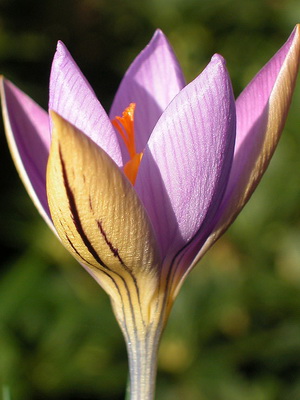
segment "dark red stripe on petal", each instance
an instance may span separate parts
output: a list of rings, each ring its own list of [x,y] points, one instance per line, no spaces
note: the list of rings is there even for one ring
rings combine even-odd
[[[130,270],[126,265],[120,256],[117,248],[114,247],[112,243],[108,240],[106,233],[103,228],[101,221],[97,220],[97,224],[102,235],[106,243],[113,254],[119,260],[121,264],[126,270]]]
[[[60,147],[59,149],[59,153],[62,169],[64,184],[69,202],[69,208],[71,212],[74,225],[83,242],[90,253],[99,264],[104,268],[109,270],[108,266],[104,263],[91,243],[88,238],[82,226],[76,205],[75,198],[69,183],[66,169],[64,161],[62,155]]]
[[[97,220],[97,223],[100,231],[103,237],[109,248],[115,257],[118,259],[125,271],[129,273],[134,283],[136,290],[138,298],[138,299],[140,305],[140,296],[139,289],[136,278],[133,273],[131,269],[125,264],[121,257],[117,248],[113,246],[113,244],[109,241],[106,233],[103,228],[101,221]],[[124,283],[125,285],[125,280]]]
[[[82,256],[76,248],[66,233],[65,231],[65,236],[69,244],[75,253],[82,261],[85,265],[89,265],[98,269],[100,268],[96,265],[91,263]]]

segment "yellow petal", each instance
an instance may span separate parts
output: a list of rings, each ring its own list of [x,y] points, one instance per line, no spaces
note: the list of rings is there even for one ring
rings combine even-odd
[[[59,235],[64,245],[80,263],[91,269],[92,273],[111,297],[119,315],[119,321],[127,318],[126,325],[135,324],[135,312],[141,312],[141,321],[150,316],[149,307],[158,285],[158,270],[160,262],[156,241],[149,221],[144,209],[131,184],[110,157],[89,138],[53,111],[51,115],[54,124],[50,154],[47,170],[47,193],[52,219]],[[126,318],[122,314],[124,306],[131,310],[131,315]],[[132,308],[138,311],[132,312]]]

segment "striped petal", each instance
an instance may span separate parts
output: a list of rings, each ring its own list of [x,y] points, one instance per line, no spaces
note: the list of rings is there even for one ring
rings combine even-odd
[[[161,246],[161,251],[163,255],[176,251],[184,246],[196,236],[202,235],[208,228],[222,198],[226,185],[232,159],[235,133],[235,108],[230,79],[221,56],[216,55],[204,71],[191,83],[180,92],[166,109],[155,128],[143,156],[136,182],[136,188],[149,214]]]
[[[53,229],[53,225],[50,216],[46,194],[46,167],[48,158],[50,143],[49,119],[47,113],[23,92],[6,79],[1,78],[1,88],[2,108],[5,130],[11,153],[20,176],[29,194],[38,210],[49,226]]]
[[[161,31],[157,30],[149,44],[137,57],[130,66],[125,75],[116,94],[110,113],[110,118],[113,119],[117,116],[121,116],[124,109],[131,103],[136,103],[135,122],[136,139],[137,153],[143,151],[151,133],[156,123],[164,110],[171,101],[185,85],[184,78],[179,64],[167,39]],[[122,142],[122,152],[126,161],[128,158],[127,152]]]
[[[160,262],[157,247],[152,228],[144,209],[132,186],[111,158],[89,138],[63,118],[52,112],[54,128],[47,173],[47,190],[49,205],[54,224],[63,244],[78,261],[89,268],[111,297],[114,303],[125,304],[123,302],[136,303],[136,310],[142,310],[145,304],[145,314],[148,318],[149,311],[148,307],[154,292],[158,275],[158,267]]]
[[[232,223],[249,199],[258,184],[270,161],[279,139],[285,123],[295,85],[299,66],[300,50],[300,25],[297,25],[288,40],[283,46],[255,77],[240,95],[236,102],[237,112],[237,139],[232,169],[228,186],[221,206],[218,215],[215,229],[197,258],[203,255],[228,227]]]
[[[91,87],[63,43],[58,41],[57,50],[53,62],[51,71],[50,82],[49,109],[54,110],[87,135],[109,155],[118,165],[122,164],[121,155],[117,137],[108,117],[105,111],[97,99],[95,94]]]

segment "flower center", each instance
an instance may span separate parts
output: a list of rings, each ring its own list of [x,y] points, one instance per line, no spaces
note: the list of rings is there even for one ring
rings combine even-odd
[[[126,147],[129,154],[130,159],[124,166],[124,172],[127,177],[134,186],[136,178],[141,159],[142,159],[143,153],[137,153],[135,145],[134,120],[134,113],[136,105],[135,103],[131,103],[122,113],[122,117],[116,116],[112,121],[113,126],[116,128],[122,139]]]

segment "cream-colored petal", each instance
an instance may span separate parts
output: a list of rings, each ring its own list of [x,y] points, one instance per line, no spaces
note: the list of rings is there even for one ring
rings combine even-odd
[[[127,326],[144,323],[151,313],[151,304],[158,287],[158,270],[160,263],[156,240],[146,213],[132,186],[111,158],[89,138],[57,114],[52,112],[53,127],[52,141],[47,171],[47,195],[52,219],[63,244],[79,262],[91,269],[93,274],[112,298],[119,323]],[[135,313],[142,313],[138,319]],[[124,317],[124,307],[128,313]]]

